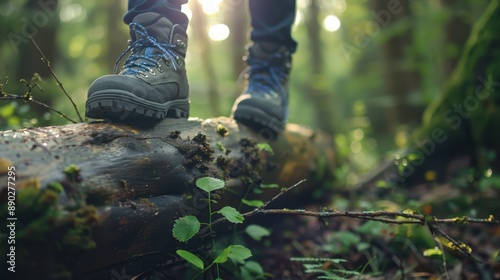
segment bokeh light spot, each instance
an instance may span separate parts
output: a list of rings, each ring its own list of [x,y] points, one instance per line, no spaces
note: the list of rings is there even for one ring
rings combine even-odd
[[[213,25],[209,28],[208,33],[209,36],[212,41],[222,41],[228,38],[230,31],[228,26],[224,24],[216,24],[214,25]]]

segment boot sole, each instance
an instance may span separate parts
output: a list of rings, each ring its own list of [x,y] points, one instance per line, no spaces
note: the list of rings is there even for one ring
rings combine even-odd
[[[114,90],[102,90],[94,93],[90,96],[86,102],[86,116],[90,118],[101,119],[125,120],[131,118],[146,118],[163,119],[168,117],[175,118],[189,118],[189,99],[181,99],[169,101],[165,103],[156,103],[138,97],[126,91]]]
[[[261,134],[269,134],[269,140],[275,139],[276,135],[272,135],[278,133],[284,130],[285,124],[284,122],[274,117],[271,117],[263,111],[259,109],[254,107],[243,106],[239,105],[233,114],[233,118],[238,121],[248,126],[257,131]],[[267,132],[262,129],[269,129],[272,133]]]

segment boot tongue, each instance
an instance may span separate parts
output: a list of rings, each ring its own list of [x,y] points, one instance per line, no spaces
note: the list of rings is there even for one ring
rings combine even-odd
[[[146,30],[148,35],[156,39],[157,42],[161,44],[169,43],[170,41],[169,35],[172,27],[172,23],[166,18],[156,13],[150,12],[138,15],[132,20],[142,25]],[[130,30],[132,40],[134,41],[144,36],[137,31]]]

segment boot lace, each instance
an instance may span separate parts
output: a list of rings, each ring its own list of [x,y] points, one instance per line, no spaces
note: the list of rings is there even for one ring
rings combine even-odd
[[[123,74],[129,74],[133,75],[138,74],[143,74],[146,72],[151,72],[153,67],[160,67],[158,60],[161,58],[167,61],[170,61],[173,66],[174,70],[178,70],[175,63],[175,55],[172,49],[176,47],[174,44],[158,43],[156,39],[148,34],[146,28],[137,22],[133,22],[129,24],[131,32],[136,32],[139,38],[129,44],[127,48],[119,57],[115,63],[113,72],[116,73],[117,67],[119,62],[126,54],[131,53],[131,54],[125,61],[123,68],[124,69]],[[153,53],[152,48],[160,49],[160,53]],[[141,52],[145,49],[147,50],[142,53]]]
[[[277,94],[282,100],[284,116],[287,120],[288,104],[288,98],[286,90],[283,86],[283,82],[288,78],[288,69],[283,64],[283,53],[276,53],[270,59],[265,60],[250,56],[247,61],[249,66],[242,74],[248,78],[248,87],[246,92],[253,95],[262,96]]]

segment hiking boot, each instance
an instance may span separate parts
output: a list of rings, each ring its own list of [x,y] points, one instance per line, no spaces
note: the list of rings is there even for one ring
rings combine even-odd
[[[162,119],[166,117],[187,118],[189,114],[188,84],[184,61],[187,45],[187,35],[185,29],[179,25],[174,25],[166,18],[156,13],[148,12],[136,16],[129,26],[131,37],[127,50],[120,56],[115,64],[114,74],[116,72],[117,64],[126,54],[130,53],[123,66],[122,71],[118,74],[102,76],[93,82],[88,91],[88,99],[86,103],[86,116],[93,118],[107,118],[115,120],[123,120],[127,118],[139,118],[144,117],[156,119]]]
[[[244,58],[249,66],[244,73],[244,77],[246,85],[241,95],[235,102],[232,109],[232,115],[234,119],[250,126],[256,129],[266,128],[275,133],[282,131],[286,125],[288,110],[288,78],[291,67],[291,52],[287,50],[284,46],[274,43],[256,43],[248,49],[247,56]]]

